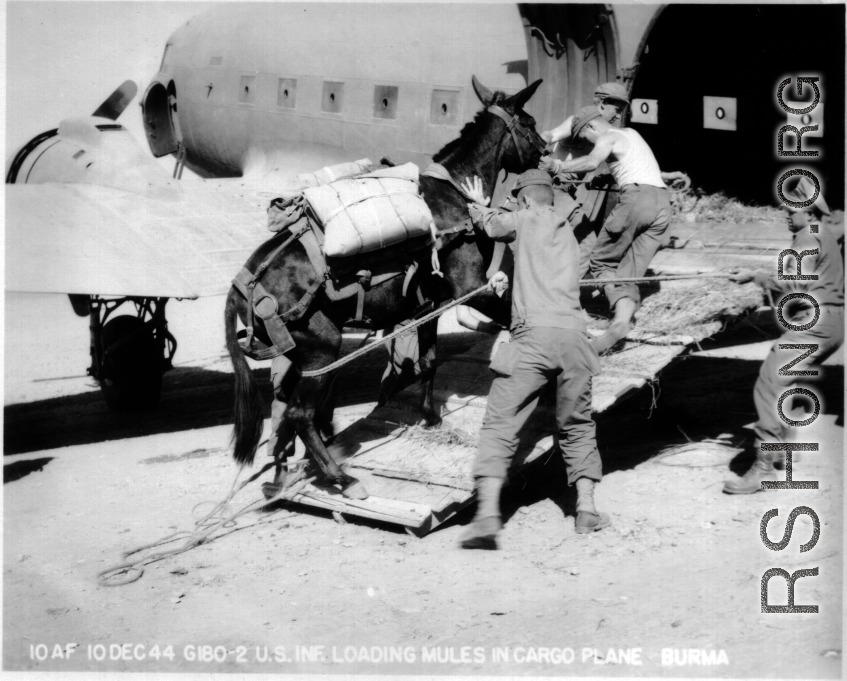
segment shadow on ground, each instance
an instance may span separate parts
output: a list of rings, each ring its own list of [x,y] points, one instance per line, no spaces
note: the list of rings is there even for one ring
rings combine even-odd
[[[227,372],[196,368],[177,368],[164,375],[161,401],[155,409],[146,412],[120,413],[109,410],[98,391],[5,407],[4,455],[12,455],[74,445],[79,445],[231,424],[233,420],[233,375]],[[384,350],[377,350],[350,363],[343,368],[339,383],[337,408],[374,401],[378,398],[380,382],[387,357]],[[480,333],[457,333],[439,336],[439,352],[442,359],[464,352],[480,341]],[[254,369],[253,373],[265,400],[265,418],[270,416],[271,387],[268,362],[265,368]],[[346,339],[341,353],[351,353],[361,342],[357,339]]]
[[[6,484],[20,479],[34,472],[43,470],[44,466],[54,459],[52,457],[39,458],[13,462],[4,466],[3,477],[3,483]]]

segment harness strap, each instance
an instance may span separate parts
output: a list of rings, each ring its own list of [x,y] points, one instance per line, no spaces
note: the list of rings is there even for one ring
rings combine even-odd
[[[257,314],[263,321],[267,332],[273,344],[274,357],[286,353],[295,347],[295,343],[285,324],[284,316],[278,315],[278,302],[275,296],[270,295],[261,283],[257,282],[255,286],[255,295],[258,299],[253,306]]]
[[[488,107],[488,111],[498,116],[506,123],[507,131],[510,132],[518,154],[521,166],[523,166],[524,161],[522,151],[515,132],[515,128],[518,124],[518,116],[510,116],[507,112],[497,105],[492,105]]]
[[[254,343],[253,304],[253,288],[251,284],[253,276],[253,273],[243,267],[232,281],[233,284],[245,298],[247,302],[246,334],[242,346],[242,350],[249,356],[248,349],[252,352]]]
[[[518,142],[516,131],[519,132],[530,145],[543,154],[545,150],[545,145],[541,144],[537,138],[533,138],[531,132],[522,126],[517,115],[511,116],[503,109],[497,105],[490,105],[487,110],[501,118],[506,123],[507,129],[511,134],[513,140],[518,153],[521,164],[523,166],[523,154],[519,143]]]
[[[436,163],[431,163],[422,174],[437,179],[447,182],[457,190],[468,201],[473,200],[469,196],[453,178],[448,170],[443,165]],[[474,232],[473,220],[469,217],[447,230],[440,230],[440,233],[458,232],[463,231]]]
[[[432,163],[421,173],[425,176],[433,177],[449,183],[465,198],[470,201],[472,199],[453,178],[448,170],[442,165],[438,163]]]
[[[318,276],[309,287],[299,301],[290,309],[277,317],[284,322],[297,321],[303,316],[310,305],[315,295],[326,280]]]
[[[312,221],[308,220],[310,228],[301,240],[301,242],[319,279],[327,279],[329,276],[328,266],[324,257],[322,248],[323,244],[323,234],[312,225]]]
[[[411,282],[418,269],[418,263],[413,261],[407,268],[402,290],[402,296],[406,297],[408,293],[408,289]]]
[[[294,241],[301,237],[310,230],[311,222],[307,219],[296,230],[289,230],[290,236],[267,256],[259,266],[256,271],[252,276],[251,281],[248,285],[253,282],[258,281],[277,256]]]

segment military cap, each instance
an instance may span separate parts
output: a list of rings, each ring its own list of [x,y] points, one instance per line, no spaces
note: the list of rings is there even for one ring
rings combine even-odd
[[[801,175],[798,182],[792,189],[783,191],[785,198],[791,201],[798,203],[804,202],[809,200],[815,195],[815,185],[808,177]],[[819,193],[817,198],[812,205],[818,208],[824,215],[830,215],[831,212],[822,194],[823,193]],[[792,207],[787,206],[791,209],[797,210]]]
[[[519,176],[512,190],[513,195],[517,195],[521,189],[528,186],[535,185],[543,185],[552,188],[552,180],[549,174],[545,171],[538,169],[530,169]]]
[[[621,101],[627,104],[630,104],[629,97],[626,89],[622,84],[614,82],[610,82],[599,85],[595,91],[595,96],[601,99],[605,99],[608,98]]]
[[[587,106],[579,110],[574,116],[572,122],[572,137],[576,139],[580,131],[591,121],[602,116],[596,106]]]

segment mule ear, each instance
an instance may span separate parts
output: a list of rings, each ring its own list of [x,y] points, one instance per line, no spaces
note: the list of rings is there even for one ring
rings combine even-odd
[[[514,104],[516,110],[522,108],[525,103],[534,95],[537,89],[543,81],[543,79],[539,79],[521,91],[516,94],[510,99]]]
[[[472,84],[476,94],[485,107],[489,106],[493,100],[494,95],[491,91],[479,82],[475,75],[472,75]]]

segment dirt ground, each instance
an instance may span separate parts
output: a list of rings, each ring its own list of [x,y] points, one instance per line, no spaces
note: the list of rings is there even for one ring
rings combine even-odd
[[[665,368],[658,383],[596,417],[606,476],[598,488],[598,506],[612,515],[613,527],[591,536],[575,535],[572,498],[564,494],[564,469],[558,460],[536,462],[505,493],[506,522],[499,552],[476,552],[457,549],[458,538],[473,515],[472,506],[421,540],[393,527],[364,521],[335,522],[329,513],[279,505],[246,514],[208,543],[148,565],[139,581],[115,588],[98,585],[97,572],[122,561],[122,552],[188,529],[226,495],[237,471],[229,450],[232,377],[223,349],[222,298],[171,304],[169,319],[181,346],[156,412],[121,416],[108,412],[86,372],[87,320],[75,318],[65,297],[9,295],[5,302],[3,670],[59,671],[334,673],[809,678],[840,678],[842,661],[843,361],[839,356],[826,370],[824,412],[805,435],[820,446],[794,466],[794,479],[821,481],[818,490],[771,491],[747,496],[722,495],[721,481],[746,467],[740,457],[705,447],[695,454],[663,455],[664,448],[717,437],[737,445],[750,436],[753,382],[776,331],[766,313],[757,314]],[[371,411],[385,356],[377,353],[352,365],[342,381],[336,424],[339,429]],[[771,567],[794,570],[817,567],[820,575],[797,580],[795,602],[819,605],[819,614],[761,614],[760,577]],[[779,509],[767,534],[777,542],[793,507],[810,506],[821,520],[820,539],[812,550],[799,553],[813,530],[808,515],[798,517],[789,547],[775,554],[759,540],[760,519],[770,509]],[[466,350],[479,338],[444,320],[442,353]],[[257,482],[235,497],[236,508],[261,498]],[[785,604],[787,591],[779,578],[772,580],[771,602]],[[267,391],[267,370],[256,371]]]

